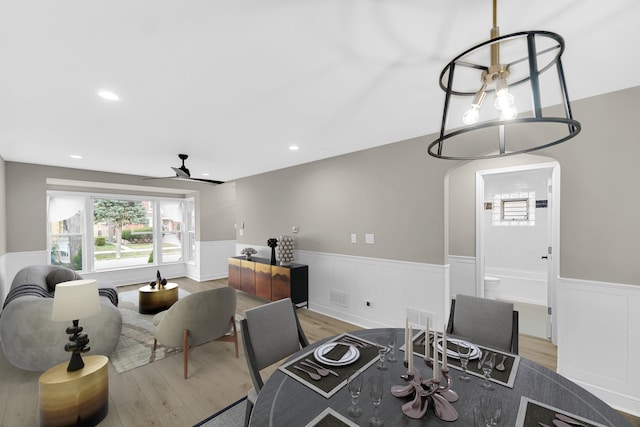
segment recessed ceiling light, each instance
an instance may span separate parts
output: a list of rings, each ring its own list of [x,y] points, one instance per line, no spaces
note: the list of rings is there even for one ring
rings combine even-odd
[[[209,173],[205,172],[201,174],[203,175],[201,176],[209,176]]]
[[[82,159],[82,156],[78,155],[70,155],[69,157],[73,159]]]
[[[296,145],[290,145],[288,148],[290,149],[288,150],[295,151],[299,150],[299,147]]]
[[[101,98],[112,101],[116,101],[120,99],[118,95],[113,92],[106,90],[100,90],[99,89],[98,94]]]

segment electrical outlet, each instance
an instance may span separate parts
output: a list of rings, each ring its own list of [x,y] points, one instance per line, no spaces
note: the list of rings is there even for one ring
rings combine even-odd
[[[351,243],[353,244],[357,243],[357,234],[353,233],[351,235]]]

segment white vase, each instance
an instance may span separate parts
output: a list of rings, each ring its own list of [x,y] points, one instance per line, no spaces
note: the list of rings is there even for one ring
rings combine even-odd
[[[280,261],[280,265],[286,266],[290,265],[293,260],[294,242],[294,238],[291,236],[279,236],[278,241],[278,245],[276,248],[277,254]]]

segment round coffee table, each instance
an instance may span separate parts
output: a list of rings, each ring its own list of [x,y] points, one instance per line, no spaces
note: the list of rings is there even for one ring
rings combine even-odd
[[[168,283],[164,286],[156,286],[152,288],[150,285],[146,285],[139,288],[139,312],[142,314],[153,314],[167,309],[176,302],[178,301],[178,283]]]

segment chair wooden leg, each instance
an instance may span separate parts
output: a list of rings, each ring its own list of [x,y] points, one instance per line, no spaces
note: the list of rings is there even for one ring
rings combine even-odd
[[[183,342],[183,355],[184,375],[184,379],[187,379],[188,375],[188,354],[190,349],[189,348],[189,333],[188,329],[184,329]]]
[[[229,333],[218,338],[214,340],[217,341],[233,342],[235,346],[235,350],[236,358],[239,358],[238,335],[237,329],[236,326],[235,319],[233,316],[230,318],[231,324],[232,332],[230,335]]]

